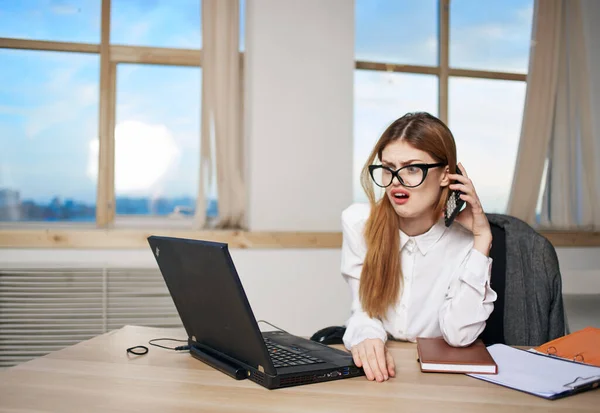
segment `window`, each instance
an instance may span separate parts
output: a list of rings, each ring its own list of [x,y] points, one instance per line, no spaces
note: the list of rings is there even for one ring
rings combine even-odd
[[[58,1],[36,0],[0,0],[0,37],[54,41],[89,43],[100,43],[100,20],[101,0],[80,0]]]
[[[479,2],[473,0],[397,1],[378,1],[356,0],[356,47],[354,157],[354,201],[365,202],[366,197],[359,183],[359,173],[377,139],[390,122],[408,112],[427,111],[437,116],[450,127],[456,140],[458,157],[473,179],[486,212],[504,212],[508,201],[517,154],[525,95],[533,12],[533,0],[498,0]]]
[[[120,64],[117,70],[117,82],[115,142],[115,175],[116,215],[170,215],[174,213],[189,215],[194,211],[198,187],[200,119],[201,73],[199,68]]]
[[[0,76],[5,80],[0,87],[0,222],[49,221],[96,223],[100,227],[119,225],[132,216],[189,218],[194,214],[199,185],[201,73],[201,0],[154,1],[138,0],[110,0],[110,44],[101,44],[102,0],[25,0],[19,2],[0,0]],[[217,216],[216,190],[212,187],[207,202],[208,216]],[[145,219],[144,223],[152,226],[159,222]],[[184,225],[191,225],[191,219],[183,219]],[[167,225],[175,225],[176,220],[169,220]]]
[[[0,208],[0,221],[95,221],[97,179],[90,173],[90,148],[98,134],[98,114],[99,60],[97,55],[20,50],[0,50],[0,72],[4,80],[0,85]]]

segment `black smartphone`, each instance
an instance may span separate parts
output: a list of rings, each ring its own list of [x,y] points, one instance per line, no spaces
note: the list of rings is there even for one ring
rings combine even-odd
[[[462,192],[458,190],[451,190],[446,204],[444,212],[445,226],[448,227],[450,226],[458,214],[461,210],[465,202],[460,196]],[[462,175],[462,174],[458,166],[456,168],[456,173]],[[452,183],[459,183],[456,180]]]

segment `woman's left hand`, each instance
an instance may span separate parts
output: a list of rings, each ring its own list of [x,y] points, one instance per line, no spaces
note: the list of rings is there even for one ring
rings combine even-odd
[[[467,202],[465,207],[454,220],[473,233],[475,240],[475,247],[487,256],[489,249],[489,244],[491,244],[492,236],[490,226],[475,189],[473,183],[469,178],[465,169],[460,162],[457,166],[464,175],[456,174],[449,174],[449,178],[453,181],[458,181],[458,183],[453,183],[449,185],[450,190],[458,190],[462,192],[460,198]],[[477,248],[479,246],[482,248]]]

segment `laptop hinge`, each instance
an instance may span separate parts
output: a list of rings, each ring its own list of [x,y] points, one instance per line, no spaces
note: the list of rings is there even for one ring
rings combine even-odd
[[[193,357],[226,374],[237,380],[241,380],[246,378],[250,375],[247,369],[240,365],[222,357],[215,353],[205,349],[200,348],[196,345],[190,345],[190,352]]]

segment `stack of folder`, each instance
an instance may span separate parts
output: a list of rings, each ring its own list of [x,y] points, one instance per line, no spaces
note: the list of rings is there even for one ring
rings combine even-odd
[[[586,328],[562,337],[553,340],[535,348],[534,350],[541,353],[565,359],[592,365],[600,367],[600,328],[587,327]]]
[[[589,327],[559,338],[529,350],[522,350],[500,344],[489,346],[488,350],[498,365],[498,375],[469,374],[470,376],[548,399],[557,399],[600,387],[600,329]]]
[[[472,377],[548,399],[557,399],[585,391],[600,388],[600,329],[591,327],[586,328],[527,350],[520,349],[501,344],[496,344],[486,347],[478,340],[468,347],[456,348],[450,346],[441,338],[417,338],[418,359],[424,372],[465,373]]]

